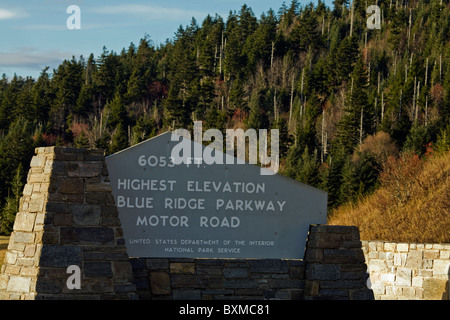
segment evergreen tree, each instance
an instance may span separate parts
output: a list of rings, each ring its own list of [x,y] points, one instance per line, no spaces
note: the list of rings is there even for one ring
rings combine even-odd
[[[242,110],[247,110],[247,104],[244,98],[245,95],[243,82],[239,79],[237,79],[232,82],[232,84],[229,97],[230,99],[230,109],[233,110],[239,109]]]
[[[310,151],[316,149],[317,145],[316,137],[317,135],[316,126],[316,122],[318,117],[321,113],[321,103],[318,97],[317,97],[313,91],[311,98],[304,106],[304,113],[300,121],[298,122],[296,130],[296,143],[302,150],[307,147]]]
[[[413,124],[404,144],[403,150],[407,150],[415,154],[420,155],[424,155],[427,150],[427,145],[430,141],[434,140],[432,136],[433,126],[426,127],[418,124]]]
[[[333,0],[333,14],[336,18],[340,18],[342,15],[343,10],[348,6],[349,0]]]
[[[217,129],[223,132],[225,132],[226,126],[226,122],[227,116],[226,112],[221,111],[217,106],[213,106],[206,112],[205,123],[206,129],[211,129],[209,128]]]
[[[44,125],[48,122],[49,118],[49,112],[54,99],[53,93],[51,89],[51,84],[49,75],[47,72],[50,67],[45,67],[42,71],[37,81],[34,85],[32,89],[32,104],[34,118],[38,124]]]
[[[226,31],[225,35],[226,39],[226,46],[224,50],[224,73],[228,78],[233,76],[234,77],[238,76],[242,71],[243,63],[242,52],[243,40],[240,33],[238,26],[239,26],[238,18],[236,13],[230,12],[226,24]]]
[[[316,151],[310,154],[308,148],[305,149],[301,157],[300,164],[297,173],[296,179],[306,184],[313,186],[317,186],[319,183],[318,175],[319,173],[319,166],[317,157],[317,153]]]
[[[108,149],[110,144],[111,138],[111,136],[106,132],[104,132],[102,136],[95,141],[95,148],[102,149],[106,151],[109,155],[109,151]]]
[[[293,179],[296,179],[299,166],[299,163],[301,155],[301,149],[294,145],[295,146],[291,146],[288,151],[285,159],[284,166],[282,171],[283,175],[284,175]]]
[[[343,166],[342,171],[342,178],[341,182],[340,191],[339,204],[343,204],[347,202],[354,201],[356,198],[358,190],[358,178],[356,169],[350,157],[348,157]]]
[[[346,37],[341,41],[337,50],[335,59],[334,63],[338,81],[340,82],[348,80],[352,72],[355,63],[358,59],[357,40],[356,36],[351,37]]]
[[[254,91],[251,97],[250,104],[250,108],[249,115],[246,122],[247,128],[252,128],[256,130],[257,130],[261,129],[265,127],[263,124],[263,116],[262,111],[260,106],[263,102],[259,93],[256,89]]]
[[[98,65],[98,70],[95,74],[93,78],[94,82],[98,88],[100,94],[99,98],[102,105],[109,101],[113,99],[116,92],[119,86],[120,80],[120,72],[121,68],[120,63],[120,57],[113,51],[108,51],[105,46],[101,55],[97,63]],[[122,82],[122,85],[127,82]]]
[[[31,135],[31,127],[29,123],[23,120],[16,120],[10,127],[7,134],[0,144],[0,181],[4,181],[0,186],[0,198],[3,199],[8,195],[8,189],[12,188],[11,184],[17,169],[20,165],[28,171],[29,165],[35,148]]]
[[[21,88],[23,85],[23,79],[15,74],[10,83],[8,83],[3,91],[1,104],[0,107],[0,130],[4,130],[4,129],[9,127],[12,121],[14,121],[13,114],[11,111],[15,109],[18,97],[20,93]]]
[[[15,174],[11,183],[10,193],[6,199],[5,205],[0,212],[0,234],[6,235],[10,235],[13,229],[16,214],[19,208],[20,197],[22,196],[23,180],[24,173],[22,164],[20,164],[15,171]]]
[[[4,73],[3,72],[2,77],[0,80],[0,97],[1,97],[8,84],[8,80],[6,74]],[[0,101],[1,103],[1,99]]]
[[[74,114],[84,118],[88,118],[89,113],[93,108],[93,89],[92,85],[87,85],[83,84],[80,91],[77,101],[76,105],[73,109]]]
[[[86,134],[84,130],[82,130],[78,136],[74,139],[74,143],[76,148],[89,148],[90,146],[89,139]]]
[[[180,96],[180,88],[173,84],[172,84],[169,90],[167,98],[164,100],[164,104],[165,116],[164,115],[165,126],[172,130],[178,128],[185,128],[190,121],[190,110],[186,106],[186,102]]]
[[[276,35],[277,21],[274,13],[271,9],[267,14],[268,15],[263,14],[255,32],[248,37],[243,50],[246,52],[248,61],[246,62],[249,75],[260,61],[264,67],[270,66],[272,51],[272,46],[276,39]]]
[[[156,132],[156,125],[154,121],[150,118],[145,116],[140,116],[136,124],[133,128],[133,134],[131,144],[133,145],[141,142],[154,136],[155,136]]]
[[[132,74],[128,82],[127,98],[131,101],[139,101],[143,104],[145,109],[147,109],[150,103],[149,98],[149,89],[151,84],[154,79],[156,72],[156,66],[153,59],[154,49],[149,38],[142,38],[136,54],[133,60],[134,62]]]
[[[76,60],[73,56],[71,60],[64,60],[62,64],[58,66],[58,69],[54,71],[52,82],[52,89],[55,93],[55,99],[50,110],[50,119],[52,127],[58,132],[60,136],[66,137],[67,130],[69,129],[68,120],[69,115],[73,115],[73,110],[77,105],[77,101],[82,83],[83,68],[82,63]]]
[[[448,46],[445,54],[444,57],[445,64],[443,68],[444,72],[443,88],[444,92],[442,106],[440,111],[441,113],[442,118],[442,122],[444,126],[450,123],[450,62],[448,61],[450,58],[450,46]],[[450,36],[450,23],[448,23],[447,32]],[[450,16],[450,13],[447,14]]]
[[[391,25],[389,31],[390,31],[388,39],[388,42],[393,50],[404,49],[400,46],[404,41],[401,34],[406,34],[405,30],[407,26],[408,21],[408,17],[406,12],[403,8],[399,8],[399,9],[395,11],[395,15],[391,21]]]
[[[328,193],[328,208],[335,208],[344,202],[342,199],[342,195],[341,191],[343,171],[348,155],[344,154],[342,149],[335,151],[333,156],[329,157],[326,164],[327,167],[324,173],[320,177],[323,179],[320,182],[320,188]]]
[[[109,105],[110,113],[109,111],[108,124],[109,128],[113,128],[120,123],[126,126],[129,122],[128,121],[128,117],[126,108],[121,94],[117,92],[116,93],[114,97],[114,98]]]
[[[173,126],[186,128],[190,123],[190,117],[192,113],[197,105],[200,84],[198,70],[194,53],[193,41],[197,27],[193,20],[190,27],[185,29],[180,26],[177,32],[173,49],[171,53],[170,70],[169,76],[170,82],[170,88],[167,97],[164,102],[164,108],[166,113],[165,118],[165,125],[169,127]]]
[[[279,130],[279,156],[283,159],[286,155],[288,150],[291,143],[288,131],[287,123],[286,123],[285,119],[281,118],[280,118],[273,122],[272,127],[271,129],[275,129]]]
[[[448,123],[446,127],[442,129],[438,135],[438,136],[435,149],[438,153],[444,153],[450,150],[450,123]]]
[[[381,169],[379,165],[376,161],[374,156],[367,152],[365,152],[360,155],[358,160],[356,164],[357,180],[357,195],[360,197],[364,196],[374,191],[376,188],[378,181],[379,171],[380,173]]]
[[[298,25],[294,30],[292,34],[293,39],[298,45],[299,51],[315,51],[319,49],[322,45],[322,37],[320,31],[319,26],[312,2],[302,10],[302,12]]]
[[[226,33],[227,45],[225,49],[225,70],[228,75],[231,76],[231,79],[244,77],[246,68],[245,67],[247,63],[247,52],[245,46],[247,40],[255,31],[258,25],[257,20],[251,8],[244,4],[239,12],[239,16],[231,12],[228,18],[226,28]]]
[[[374,131],[373,125],[374,121],[373,116],[373,108],[370,108],[368,103],[367,84],[367,70],[361,58],[359,59],[352,76],[351,86],[344,116],[343,117],[339,124],[339,142],[343,147],[347,153],[351,154],[354,147],[361,143],[366,134],[372,134]]]
[[[199,84],[197,105],[195,107],[195,115],[196,113],[195,119],[204,119],[205,114],[207,109],[213,105],[215,96],[215,88],[212,79],[208,77],[203,79],[202,83]]]
[[[115,153],[124,149],[128,147],[128,135],[127,128],[122,124],[124,123],[119,122],[116,127],[112,135],[111,142],[108,149],[108,153],[111,154]]]
[[[198,30],[197,36],[195,41],[196,53],[196,61],[201,75],[205,77],[211,77],[218,74],[222,67],[223,51],[222,35],[225,27],[223,19],[219,16],[212,17],[208,15],[203,22],[201,29]]]
[[[14,107],[11,111],[13,119],[17,119],[21,118],[25,120],[30,122],[34,120],[33,113],[33,104],[32,106],[33,101],[32,90],[34,83],[34,79],[27,77],[24,82],[16,99]]]

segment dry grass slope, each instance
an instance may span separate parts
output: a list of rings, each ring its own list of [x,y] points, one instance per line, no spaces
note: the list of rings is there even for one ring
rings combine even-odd
[[[450,151],[444,154],[431,156],[426,159],[419,160],[415,155],[404,155],[397,159],[389,159],[381,176],[382,187],[372,195],[363,199],[357,204],[344,206],[334,211],[329,218],[329,224],[338,225],[355,225],[359,227],[362,240],[377,240],[403,242],[430,243],[450,243]]]

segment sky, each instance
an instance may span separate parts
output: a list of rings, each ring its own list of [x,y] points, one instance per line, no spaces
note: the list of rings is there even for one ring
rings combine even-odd
[[[22,0],[18,1],[0,0],[0,75],[5,74],[9,79],[14,75],[37,78],[43,69],[49,65],[49,74],[65,59],[78,58],[82,55],[87,59],[92,52],[96,58],[103,52],[103,47],[119,53],[123,48],[128,48],[131,42],[137,45],[147,33],[156,45],[165,43],[166,39],[173,39],[175,33],[180,25],[185,26],[190,24],[193,16],[200,26],[205,16],[219,14],[225,21],[230,10],[238,12],[245,3],[250,7],[258,18],[272,8],[277,13],[284,1],[289,7],[291,0],[143,0]],[[80,29],[69,29],[67,24],[73,25],[73,11],[68,9],[72,4],[80,8]],[[302,6],[311,2],[317,5],[317,1],[299,1]],[[331,6],[331,1],[325,1],[326,5]]]

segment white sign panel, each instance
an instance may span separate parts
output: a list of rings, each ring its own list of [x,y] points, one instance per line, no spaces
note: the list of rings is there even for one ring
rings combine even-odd
[[[259,167],[255,165],[224,162],[224,164],[208,164],[194,160],[175,165],[171,150],[181,142],[171,141],[172,133],[165,133],[122,151],[106,158],[112,190],[117,205],[129,255],[135,257],[235,258],[254,258],[299,259],[303,258],[309,224],[324,224],[327,220],[327,193],[280,175],[262,175]],[[200,146],[189,139],[193,149]]]

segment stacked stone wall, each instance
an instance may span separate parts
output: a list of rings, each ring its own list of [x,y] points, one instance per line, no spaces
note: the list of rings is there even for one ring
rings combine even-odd
[[[197,300],[215,300],[230,299],[253,300],[273,299],[286,300],[315,300],[330,299],[350,300],[373,299],[372,291],[367,288],[367,271],[359,237],[359,230],[355,227],[316,225],[310,227],[304,260],[256,259],[175,259],[135,258],[131,260],[137,291],[140,299]]]
[[[362,241],[363,249],[370,276],[370,285],[376,299],[387,300],[449,300],[450,258],[450,244],[429,244],[401,243],[377,241]]]
[[[315,300],[319,299],[350,300],[370,300],[374,299],[372,291],[367,288],[367,268],[363,252],[361,248],[361,242],[358,228],[353,226],[340,226],[319,225],[315,226],[311,226],[305,253],[306,271],[306,294],[305,298]]]
[[[305,265],[302,260],[228,259],[169,259],[140,258],[131,260],[134,273],[136,286],[140,299],[191,300],[213,300],[236,299],[254,300],[271,299],[283,299],[290,300],[303,298],[304,292],[304,285]]]

